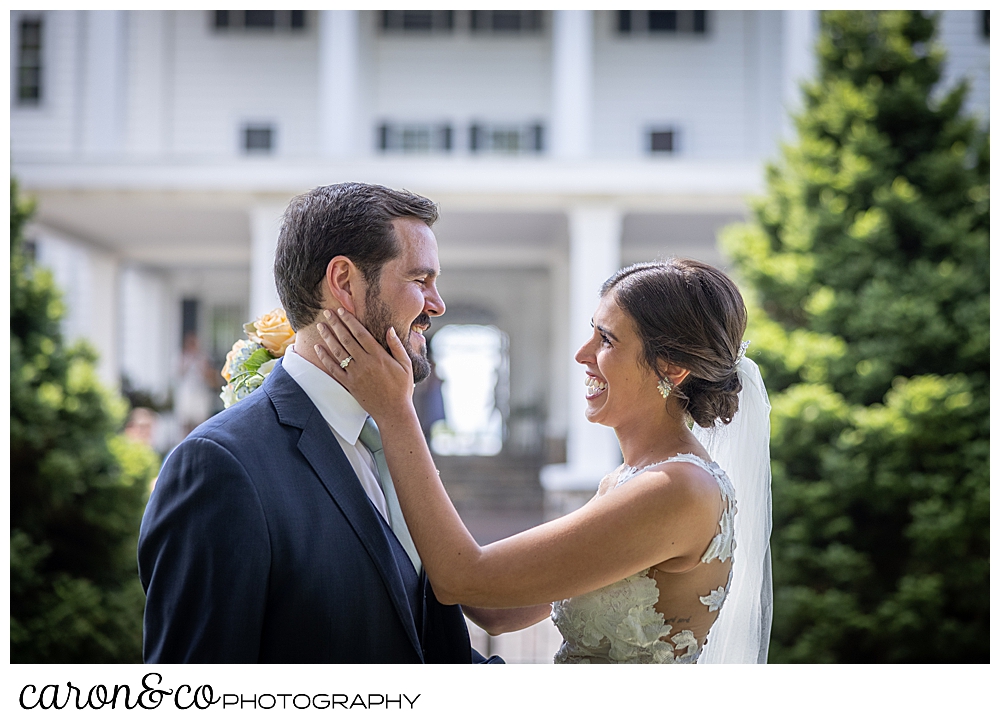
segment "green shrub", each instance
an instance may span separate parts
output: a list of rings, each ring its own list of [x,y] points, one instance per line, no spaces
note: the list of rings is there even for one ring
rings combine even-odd
[[[943,53],[935,41],[937,16],[913,11],[837,11],[822,13],[818,78],[804,87],[805,107],[797,119],[798,139],[768,171],[766,196],[755,204],[753,223],[729,228],[721,239],[751,295],[751,355],[760,365],[772,397],[775,610],[770,660],[786,662],[976,662],[989,660],[989,136],[961,111],[966,87],[939,88]]]
[[[136,544],[141,515],[158,462],[155,452],[118,434],[128,405],[101,386],[94,371],[95,354],[85,346],[65,347],[58,327],[64,308],[49,273],[31,263],[22,250],[22,230],[32,207],[19,197],[14,181],[11,185],[11,457],[10,461],[11,551],[11,626],[10,657],[12,663],[141,662],[143,594],[137,575]]]

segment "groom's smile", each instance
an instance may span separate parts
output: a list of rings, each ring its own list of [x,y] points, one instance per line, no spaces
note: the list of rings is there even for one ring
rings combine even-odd
[[[413,344],[413,337],[416,335],[418,344],[426,346],[426,340],[424,334],[431,326],[431,320],[429,315],[425,313],[421,313],[410,326],[410,343]]]
[[[364,300],[365,308],[361,317],[362,324],[384,345],[386,334],[390,326],[394,328],[413,364],[414,381],[418,382],[429,376],[430,370],[424,333],[431,325],[431,317],[444,314],[445,305],[437,290],[436,283],[439,273],[439,266],[436,239],[429,226],[415,217],[396,218],[392,223],[400,253],[382,267],[378,282],[367,289]]]

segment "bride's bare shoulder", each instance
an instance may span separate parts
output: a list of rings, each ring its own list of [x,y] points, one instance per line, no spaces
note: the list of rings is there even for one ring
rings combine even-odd
[[[703,458],[694,459],[695,455],[684,455],[675,457],[646,469],[635,478],[637,482],[642,480],[644,484],[652,485],[674,500],[700,506],[709,502],[714,510],[719,499],[719,483],[709,468],[713,464]]]

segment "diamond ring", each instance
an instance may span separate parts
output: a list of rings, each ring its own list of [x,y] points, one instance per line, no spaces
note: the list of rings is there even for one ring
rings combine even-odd
[[[342,369],[346,369],[349,364],[352,360],[352,356],[348,356],[343,360],[339,363]]]

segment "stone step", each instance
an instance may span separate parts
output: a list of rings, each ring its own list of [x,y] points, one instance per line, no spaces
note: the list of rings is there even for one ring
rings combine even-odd
[[[435,461],[446,489],[457,507],[510,508],[514,509],[537,508],[544,498],[538,475],[544,461],[539,458],[524,458],[500,455],[493,457],[435,456]]]

